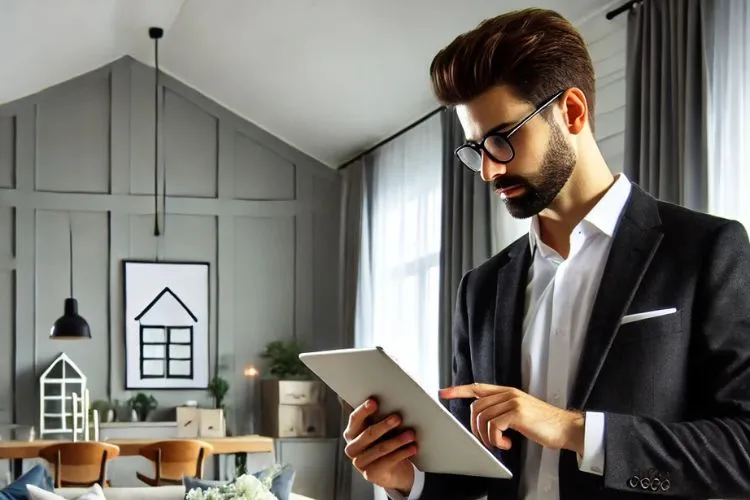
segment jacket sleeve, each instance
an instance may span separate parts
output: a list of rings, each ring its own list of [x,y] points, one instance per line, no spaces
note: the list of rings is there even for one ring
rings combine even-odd
[[[700,401],[700,419],[673,423],[635,416],[612,413],[606,413],[604,486],[608,488],[640,493],[646,489],[666,495],[712,498],[750,498],[750,370],[750,245],[746,231],[741,224],[731,221],[720,227],[710,245],[708,259],[699,274],[693,310],[691,340],[696,355],[692,357],[690,369],[700,371],[695,387],[688,388]]]
[[[464,275],[459,286],[452,326],[452,367],[453,385],[459,385],[474,383],[471,363],[467,311],[467,285],[471,271]],[[446,474],[426,473],[423,492],[418,500],[434,500],[441,499],[464,500],[481,498],[487,495],[488,483],[487,478]],[[449,401],[449,410],[467,429],[471,429],[470,422],[470,401],[458,399]]]

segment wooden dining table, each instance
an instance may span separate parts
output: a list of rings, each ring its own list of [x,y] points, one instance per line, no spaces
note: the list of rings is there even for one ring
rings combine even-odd
[[[273,438],[257,435],[248,435],[246,436],[239,436],[212,438],[194,438],[210,444],[213,448],[212,455],[222,455],[240,453],[274,453],[274,442]],[[23,459],[30,459],[39,458],[39,451],[47,446],[70,441],[56,440],[34,440],[32,441],[0,441],[0,459],[12,460],[14,477],[20,476]],[[179,439],[181,438],[164,438],[158,439],[153,438],[149,439],[109,439],[102,441],[120,447],[120,456],[137,456],[141,448],[160,441]]]

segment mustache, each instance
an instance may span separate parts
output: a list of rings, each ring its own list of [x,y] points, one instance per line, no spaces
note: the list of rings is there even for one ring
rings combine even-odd
[[[514,176],[506,176],[508,175],[496,178],[492,183],[495,190],[499,190],[507,188],[513,186],[523,186],[528,188],[531,187],[530,183],[525,179],[520,177]]]

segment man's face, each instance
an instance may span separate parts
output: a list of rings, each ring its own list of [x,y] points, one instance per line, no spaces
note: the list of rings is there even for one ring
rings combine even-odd
[[[576,155],[556,120],[549,122],[541,115],[536,115],[509,138],[515,152],[514,158],[508,163],[497,163],[483,153],[481,174],[484,181],[490,182],[504,201],[509,213],[515,218],[527,218],[539,213],[553,202],[572,174],[576,163]],[[503,124],[502,131],[508,130],[535,110],[532,105],[517,98],[507,85],[492,89],[466,104],[456,106],[456,111],[465,133],[466,139],[478,142],[482,140],[487,132]]]

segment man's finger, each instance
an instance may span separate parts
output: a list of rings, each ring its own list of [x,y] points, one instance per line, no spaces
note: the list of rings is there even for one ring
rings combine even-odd
[[[350,413],[347,427],[344,433],[344,438],[349,442],[361,434],[365,427],[366,419],[377,411],[377,404],[374,399],[370,398],[359,406],[352,412]]]
[[[455,386],[442,389],[439,392],[439,398],[444,399],[477,398],[484,397],[506,391],[509,388],[487,384],[475,383],[473,384]]]

